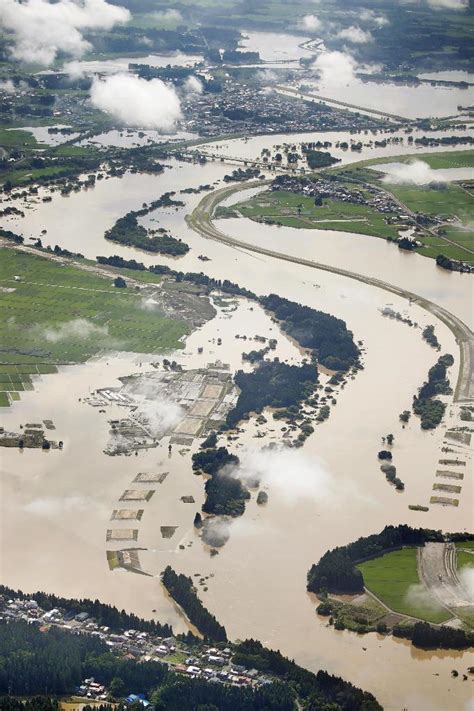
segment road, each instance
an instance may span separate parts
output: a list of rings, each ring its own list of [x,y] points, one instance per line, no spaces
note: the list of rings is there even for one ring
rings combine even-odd
[[[411,301],[423,308],[441,320],[453,333],[460,350],[460,366],[454,394],[454,402],[474,400],[474,334],[463,321],[443,307],[417,294],[377,278],[367,276],[342,268],[290,255],[239,240],[225,234],[214,225],[212,218],[217,205],[236,192],[264,185],[266,181],[250,181],[232,185],[205,195],[191,214],[185,217],[189,226],[204,237],[234,247],[261,254],[266,256],[343,276],[384,290]]]

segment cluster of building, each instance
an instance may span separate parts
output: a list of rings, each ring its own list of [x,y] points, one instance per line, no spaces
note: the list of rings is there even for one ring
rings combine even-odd
[[[142,662],[149,661],[159,661],[165,664],[176,673],[195,678],[199,678],[214,683],[242,686],[260,686],[273,683],[269,677],[254,669],[248,669],[232,662],[234,654],[232,647],[219,648],[206,644],[197,647],[188,645],[172,637],[162,637],[144,631],[130,630],[118,631],[99,624],[86,612],[80,612],[56,608],[46,611],[33,599],[13,598],[0,594],[0,621],[22,621],[39,626],[40,630],[45,632],[51,627],[56,627],[74,634],[88,634],[102,639],[110,650],[117,655]],[[107,689],[92,678],[83,680],[76,693],[80,696],[101,700],[108,699]]]
[[[364,192],[356,189],[352,189],[338,180],[330,180],[305,177],[299,177],[288,175],[281,175],[274,180],[271,187],[272,191],[283,190],[318,199],[332,199],[341,202],[368,206],[382,213],[391,215],[395,213],[401,219],[408,219],[408,215],[400,214],[400,206],[384,192],[368,184],[364,186]]]
[[[107,690],[105,686],[95,681],[94,677],[83,679],[85,680],[81,684],[76,691],[78,696],[83,696],[89,699],[96,699],[102,701],[108,700],[108,695]]]
[[[242,132],[249,135],[257,133],[342,130],[355,130],[379,127],[381,122],[377,119],[295,99],[273,91],[268,86],[260,88],[251,83],[247,84],[229,76],[222,84],[222,91],[217,93],[207,92],[197,95],[193,94],[183,101],[186,130],[197,132],[203,136],[217,136],[229,133]]]

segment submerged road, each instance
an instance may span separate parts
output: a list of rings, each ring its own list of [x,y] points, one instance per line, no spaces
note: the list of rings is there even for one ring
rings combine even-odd
[[[460,350],[460,366],[454,394],[454,402],[460,402],[474,400],[474,333],[463,321],[443,307],[417,294],[377,278],[367,276],[342,268],[290,255],[239,240],[225,234],[214,225],[212,218],[217,206],[234,193],[263,185],[269,181],[251,181],[223,188],[205,196],[186,219],[189,226],[204,237],[235,247],[285,261],[343,276],[384,290],[411,301],[428,311],[442,321],[453,333]]]

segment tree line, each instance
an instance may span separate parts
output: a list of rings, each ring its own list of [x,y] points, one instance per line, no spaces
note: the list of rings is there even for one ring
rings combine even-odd
[[[201,633],[207,638],[215,642],[223,642],[227,641],[227,634],[225,629],[209,611],[207,610],[198,597],[191,578],[182,574],[178,574],[168,565],[162,574],[162,581],[165,588],[176,603],[181,606],[192,624],[196,626]]]
[[[233,663],[241,664],[247,668],[254,668],[265,673],[273,674],[283,679],[294,688],[300,698],[304,700],[305,704],[304,708],[310,711],[343,711],[381,711],[382,707],[370,693],[363,691],[340,678],[321,670],[316,674],[299,666],[293,661],[286,658],[278,651],[270,650],[264,647],[259,641],[251,639],[236,645]]]

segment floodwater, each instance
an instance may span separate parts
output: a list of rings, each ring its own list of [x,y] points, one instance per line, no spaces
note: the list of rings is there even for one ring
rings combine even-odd
[[[37,126],[33,127],[23,127],[20,129],[31,133],[37,141],[39,143],[44,143],[52,146],[59,145],[65,142],[73,139],[79,135],[79,133],[49,133],[48,129],[53,126]],[[69,125],[63,125],[55,124],[53,128],[69,128]]]
[[[456,652],[423,653],[402,641],[335,631],[315,615],[315,602],[305,591],[306,571],[327,549],[381,529],[388,523],[405,523],[449,530],[472,529],[472,480],[465,478],[458,509],[431,506],[427,513],[409,511],[408,505],[429,503],[445,427],[422,433],[415,417],[404,430],[397,415],[410,407],[412,397],[439,355],[421,339],[421,331],[382,317],[379,310],[387,305],[410,316],[422,326],[433,322],[444,352],[452,352],[458,365],[458,351],[451,332],[430,314],[400,298],[346,278],[251,253],[204,239],[190,230],[183,220],[203,195],[176,195],[187,203],[184,209],[157,211],[146,218],[170,229],[191,245],[191,252],[180,260],[148,255],[104,241],[103,232],[120,216],[166,191],[217,181],[230,169],[219,162],[200,166],[170,163],[174,167],[161,176],[131,175],[97,182],[96,188],[63,198],[54,193],[52,203],[38,203],[21,219],[10,220],[28,235],[49,229],[45,241],[94,257],[98,254],[118,254],[150,264],[157,262],[232,280],[259,293],[273,292],[343,318],[363,345],[365,369],[339,393],[329,421],[318,427],[302,449],[290,451],[289,459],[270,458],[266,481],[269,503],[260,509],[253,497],[244,516],[233,524],[229,543],[212,559],[194,532],[192,520],[203,499],[203,481],[191,473],[190,454],[174,448],[169,461],[166,444],[133,457],[107,457],[102,451],[108,442],[108,419],[117,417],[119,407],[107,407],[106,415],[78,400],[97,388],[118,385],[116,377],[147,369],[148,358],[122,355],[63,369],[59,375],[45,376],[1,419],[6,429],[51,417],[58,427],[56,437],[66,442],[64,451],[2,451],[2,581],[28,591],[41,589],[69,596],[93,596],[139,613],[173,623],[177,631],[184,628],[172,605],[161,593],[158,578],[107,569],[105,536],[111,513],[121,495],[139,471],[171,471],[145,509],[137,543],[143,570],[155,576],[169,563],[186,574],[213,575],[201,597],[234,638],[256,637],[311,669],[325,668],[374,693],[386,709],[463,709],[470,699],[471,684],[450,677],[451,668],[463,671],[473,662]],[[430,297],[469,321],[470,283],[467,276],[440,272],[431,260],[404,254],[384,241],[362,236],[267,227],[242,220],[227,220],[220,225],[232,235],[290,253],[336,264],[378,276]],[[257,346],[234,338],[236,334],[276,336],[285,357],[297,357],[293,347],[259,308],[241,300],[237,311],[223,313],[187,338],[186,349],[171,355],[188,369],[220,359],[234,370],[240,366],[240,353]],[[257,426],[252,420],[233,446],[240,457],[252,463],[252,451],[280,439],[280,426],[269,417],[264,438],[256,438]],[[376,455],[387,432],[395,434],[394,461],[407,490],[398,494],[380,472]],[[161,540],[160,525],[180,526],[172,540]],[[448,405],[447,421],[458,422],[456,409]],[[193,494],[196,505],[183,504],[178,497]],[[200,253],[212,258],[208,263],[197,260]]]
[[[194,65],[203,61],[202,55],[190,55],[178,52],[164,55],[155,54],[138,57],[120,57],[112,59],[102,60],[83,60],[74,62],[74,70],[80,72],[87,74],[93,73],[110,74],[128,71],[129,64],[143,64],[152,67],[180,66],[193,67]]]
[[[309,42],[310,38],[298,35],[267,32],[250,32],[245,32],[246,37],[240,42],[239,49],[242,51],[248,51],[259,52],[261,59],[265,62],[273,62],[277,61],[286,62],[298,60],[302,57],[309,57],[311,53],[307,50],[300,46],[304,43]]]
[[[171,134],[161,133],[155,130],[120,130],[114,129],[109,131],[99,134],[79,142],[77,145],[97,145],[103,147],[117,146],[123,148],[130,148],[155,143],[168,143],[176,141],[191,140],[198,138],[198,134],[184,131],[178,131]]]
[[[422,84],[414,86],[366,81],[353,77],[350,82],[344,84],[334,83],[330,81],[316,81],[312,82],[305,79],[304,85],[311,86],[314,92],[324,97],[376,110],[382,110],[386,113],[390,113],[407,118],[421,118],[455,116],[460,113],[458,107],[472,104],[474,100],[474,89],[470,87],[465,89],[447,86],[432,86],[428,84]]]
[[[463,146],[453,146],[433,147],[419,146],[408,142],[409,135],[416,139],[425,136],[433,138],[451,135],[462,136],[472,135],[470,130],[429,131],[415,129],[409,134],[403,130],[395,130],[391,132],[385,132],[381,130],[350,132],[313,132],[294,134],[278,134],[222,140],[198,146],[200,152],[213,156],[225,157],[229,159],[260,160],[264,149],[270,150],[272,155],[284,146],[296,146],[297,150],[300,144],[319,141],[332,143],[329,152],[344,164],[360,160],[372,159],[386,156],[388,157],[437,151],[462,150]],[[362,142],[362,150],[355,152],[339,145],[345,142],[349,144]],[[387,146],[376,146],[374,142],[387,141]]]
[[[464,81],[470,83],[474,83],[474,74],[466,71],[460,70],[446,70],[448,71],[443,71],[422,73],[418,75],[420,79],[449,81],[457,82]]]

